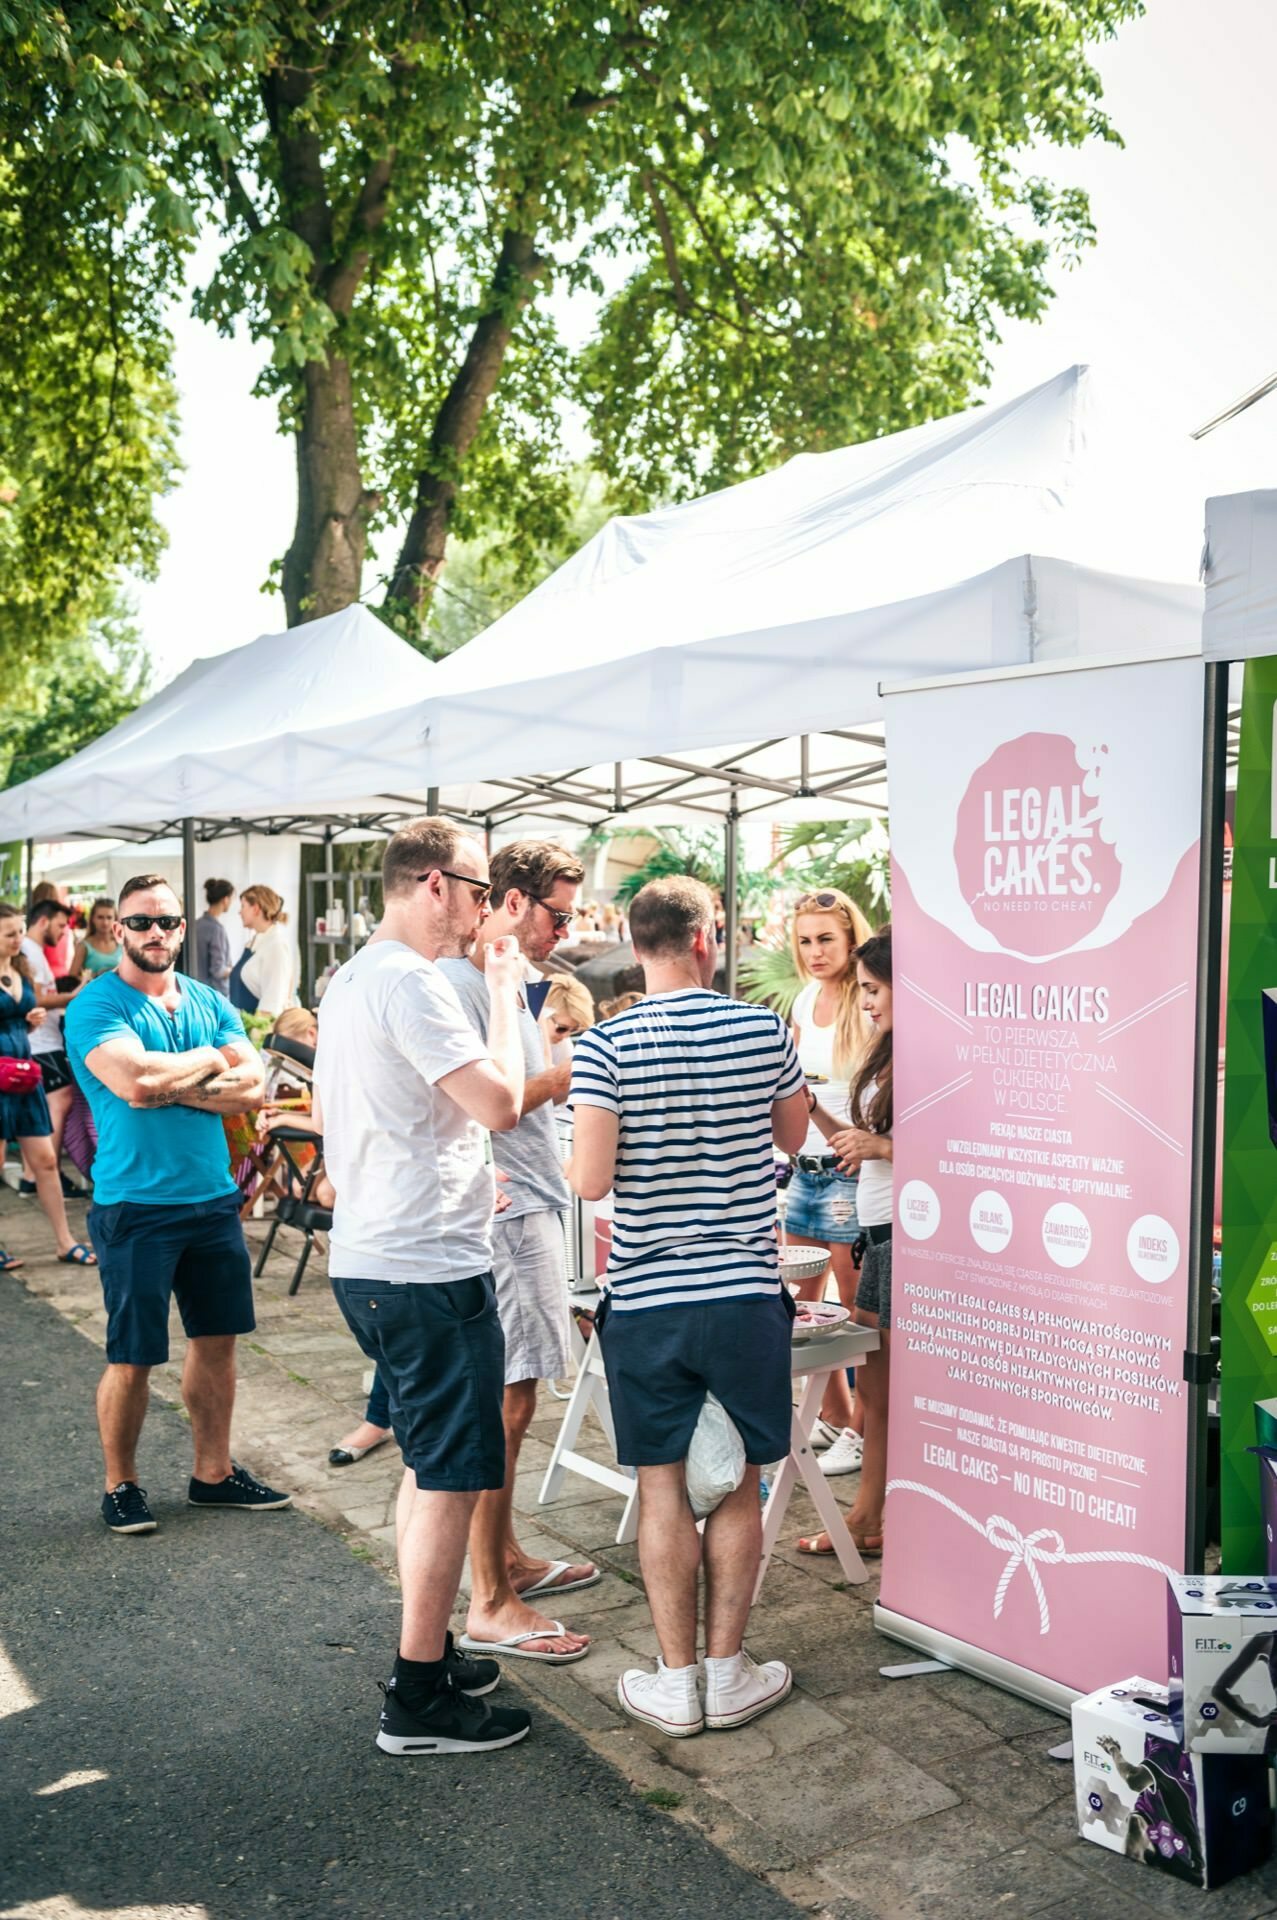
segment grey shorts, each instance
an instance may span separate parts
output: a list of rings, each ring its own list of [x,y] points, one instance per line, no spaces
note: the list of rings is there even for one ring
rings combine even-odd
[[[566,1249],[563,1216],[555,1211],[538,1211],[515,1216],[497,1215],[492,1224],[493,1273],[500,1319],[505,1338],[505,1383],[510,1384],[530,1380],[558,1380],[568,1372],[569,1350]]]
[[[891,1292],[892,1246],[890,1229],[866,1229],[868,1239],[862,1262],[856,1298],[857,1308],[877,1314],[880,1328],[889,1328],[891,1324]],[[874,1234],[882,1234],[883,1238],[875,1239]]]

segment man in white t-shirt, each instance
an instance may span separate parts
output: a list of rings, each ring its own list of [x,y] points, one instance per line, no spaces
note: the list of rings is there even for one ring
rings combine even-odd
[[[59,991],[44,948],[56,946],[65,932],[69,917],[69,907],[56,900],[44,900],[31,906],[22,951],[29,963],[37,1004],[46,1010],[46,1020],[31,1033],[31,1053],[40,1066],[52,1127],[52,1147],[60,1171],[63,1135],[74,1092],[74,1081],[65,1048],[62,1026],[62,1012],[75,993]],[[35,1195],[36,1185],[25,1165],[19,1191],[25,1195]],[[80,1198],[79,1190],[62,1173],[61,1182],[64,1196]]]
[[[363,1352],[376,1362],[389,1392],[392,1424],[406,1464],[397,1513],[398,1564],[404,1605],[399,1650],[382,1709],[377,1745],[392,1754],[468,1752],[508,1746],[524,1737],[531,1721],[525,1711],[489,1708],[480,1700],[499,1680],[496,1662],[469,1658],[455,1650],[447,1624],[456,1600],[472,1512],[481,1491],[502,1487],[505,1472],[504,1345],[491,1269],[490,1228],[494,1198],[484,1130],[506,1132],[520,1119],[525,1064],[516,1020],[523,963],[513,940],[494,942],[484,952],[491,1009],[485,1046],[434,961],[467,952],[486,908],[490,888],[483,846],[445,820],[426,818],[411,822],[389,840],[383,862],[384,917],[375,935],[332,979],[323,998],[315,1076],[326,1163],[336,1194],[328,1267],[337,1301]]]

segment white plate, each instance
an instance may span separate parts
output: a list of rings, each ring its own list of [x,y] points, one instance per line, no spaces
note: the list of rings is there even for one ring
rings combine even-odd
[[[828,1249],[817,1247],[782,1245],[778,1251],[782,1279],[788,1283],[797,1283],[818,1277],[829,1265],[830,1255]]]
[[[805,1324],[796,1319],[791,1330],[791,1336],[794,1341],[801,1341],[817,1339],[842,1330],[851,1319],[850,1310],[839,1303],[827,1302],[800,1303],[819,1314],[819,1319]]]

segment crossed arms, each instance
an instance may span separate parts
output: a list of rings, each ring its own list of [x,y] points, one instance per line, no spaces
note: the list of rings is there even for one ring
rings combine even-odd
[[[264,1064],[248,1041],[230,1043],[222,1047],[201,1047],[178,1053],[148,1052],[137,1035],[120,1035],[91,1050],[85,1058],[89,1069],[113,1093],[135,1108],[146,1109],[178,1105],[219,1114],[241,1114],[260,1106],[264,1085]]]

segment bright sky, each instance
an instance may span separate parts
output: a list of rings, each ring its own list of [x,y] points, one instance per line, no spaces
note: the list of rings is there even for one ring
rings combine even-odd
[[[1100,239],[1076,271],[1055,276],[1059,293],[1043,323],[1012,325],[994,355],[993,401],[1004,400],[1079,360],[1095,366],[1109,394],[1150,419],[1181,448],[1200,496],[1277,484],[1277,393],[1191,449],[1187,434],[1277,369],[1277,253],[1269,243],[1277,172],[1271,130],[1271,77],[1277,69],[1277,6],[1259,0],[1149,0],[1149,14],[1096,53],[1109,108],[1126,148],[1091,146],[1079,154],[1044,153],[1036,170],[1087,187]],[[294,511],[292,444],[275,433],[272,406],[250,396],[262,354],[245,340],[227,341],[185,318],[176,329],[186,471],[180,490],[162,505],[171,540],[159,582],[138,589],[142,626],[162,685],[197,656],[219,652],[285,624],[281,600],[259,591],[270,564],[287,546]]]

